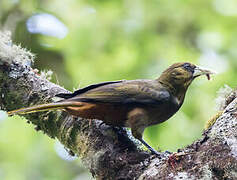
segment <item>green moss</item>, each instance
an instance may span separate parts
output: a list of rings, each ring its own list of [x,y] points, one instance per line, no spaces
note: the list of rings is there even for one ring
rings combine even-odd
[[[207,121],[206,122],[204,128],[206,130],[210,128],[216,121],[223,113],[223,111],[220,111],[218,112],[212,117]]]

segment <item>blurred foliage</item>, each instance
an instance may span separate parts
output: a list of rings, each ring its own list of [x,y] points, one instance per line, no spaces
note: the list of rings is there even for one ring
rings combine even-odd
[[[185,146],[201,136],[205,121],[215,114],[215,99],[217,90],[225,84],[236,87],[237,65],[237,38],[236,34],[237,28],[236,22],[237,18],[237,2],[233,0],[226,1],[222,0],[182,0],[178,1],[156,0],[99,0],[63,0],[59,1],[53,0],[0,0],[0,15],[1,29],[11,30],[14,41],[31,50],[37,56],[33,67],[42,70],[50,69],[54,72],[52,80],[70,90],[97,82],[122,79],[155,78],[167,67],[171,64],[180,61],[187,61],[204,66],[215,71],[219,72],[210,82],[203,78],[197,79],[190,87],[184,104],[179,112],[168,121],[162,124],[148,128],[145,132],[145,139],[154,147],[163,150],[175,151]],[[32,126],[27,124],[18,117],[13,117],[1,122],[0,131],[0,176],[7,180],[16,179],[91,179],[84,172],[78,160],[72,162],[64,161],[56,154],[53,140],[35,131]],[[26,25],[29,18],[36,13],[48,13],[59,19],[69,29],[66,38],[59,38],[38,33],[30,33]],[[55,27],[54,33],[60,30]]]

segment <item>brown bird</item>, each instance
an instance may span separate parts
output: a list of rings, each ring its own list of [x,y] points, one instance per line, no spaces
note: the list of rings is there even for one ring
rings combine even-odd
[[[24,108],[8,112],[9,115],[30,113],[55,109],[62,109],[73,115],[84,118],[91,119],[98,119],[111,126],[126,127],[131,127],[132,135],[142,143],[153,153],[158,155],[160,154],[156,151],[144,141],[142,137],[144,129],[149,126],[161,123],[167,120],[178,111],[183,103],[187,89],[193,80],[197,77],[205,74],[209,80],[210,78],[211,71],[205,70],[198,67],[190,63],[186,62],[184,63],[177,63],[172,65],[162,73],[160,77],[154,80],[125,80],[106,82],[91,85],[68,94],[59,94],[55,96],[63,98],[65,99],[54,103],[38,105],[26,108]]]

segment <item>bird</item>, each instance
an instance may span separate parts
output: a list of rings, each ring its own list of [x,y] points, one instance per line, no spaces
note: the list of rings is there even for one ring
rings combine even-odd
[[[55,96],[57,97],[64,98],[62,100],[55,102],[28,107],[15,110],[8,112],[8,115],[23,114],[32,113],[40,111],[57,110],[57,109],[66,111],[71,115],[78,117],[89,119],[97,119],[102,120],[103,123],[115,127],[127,127],[131,128],[132,135],[151,151],[152,154],[159,155],[161,154],[151,147],[143,138],[143,133],[146,127],[162,123],[167,120],[177,112],[183,104],[186,92],[193,80],[200,76],[205,75],[209,81],[212,72],[188,62],[179,62],[174,64],[173,64],[161,73],[160,77],[152,80],[148,79],[126,80],[111,81],[94,84],[88,86],[75,91],[72,93],[60,93]]]

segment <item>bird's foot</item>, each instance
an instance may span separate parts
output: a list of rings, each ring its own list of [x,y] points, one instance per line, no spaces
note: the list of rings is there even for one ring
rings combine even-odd
[[[147,147],[152,154],[158,156],[156,157],[163,158],[164,156],[165,155],[159,152],[154,149],[142,139],[140,139],[140,141],[143,145]]]
[[[155,155],[160,158],[164,158],[165,157],[164,154],[157,151],[152,148],[153,149],[149,149],[153,155]]]
[[[172,152],[166,150],[165,153],[168,154],[172,154]]]
[[[98,127],[99,127],[100,130],[101,128],[101,126],[107,123],[104,123],[106,122],[101,121]]]

